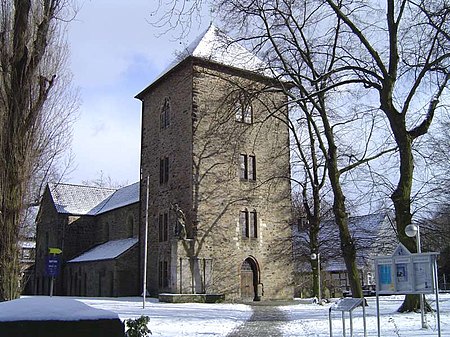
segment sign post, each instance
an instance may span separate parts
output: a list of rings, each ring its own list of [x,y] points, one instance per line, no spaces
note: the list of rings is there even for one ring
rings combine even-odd
[[[46,273],[50,278],[50,297],[52,297],[53,293],[54,279],[58,276],[60,268],[60,255],[62,252],[62,250],[58,248],[49,248],[49,255],[47,256],[46,263]]]
[[[145,309],[146,300],[147,286],[147,264],[148,256],[147,258],[148,252],[148,224],[149,220],[148,219],[149,217],[148,213],[149,205],[149,176],[147,176],[146,187],[146,200],[145,221],[145,227],[144,248],[144,256],[143,277],[143,294],[142,292],[143,300],[143,309]]]

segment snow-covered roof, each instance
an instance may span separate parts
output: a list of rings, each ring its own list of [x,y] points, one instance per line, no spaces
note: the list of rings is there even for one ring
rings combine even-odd
[[[189,57],[193,57],[238,69],[256,73],[263,76],[273,78],[276,74],[270,69],[266,63],[235,40],[217,28],[215,25],[211,24],[206,31],[201,34],[183,51],[178,56],[149,86],[136,96],[138,98],[150,87],[179,64]]]
[[[104,188],[60,183],[54,184],[50,182],[49,187],[52,198],[58,213],[80,215],[96,215],[121,207],[135,203],[139,201],[139,182],[119,189]]]
[[[139,202],[139,182],[133,184],[119,189],[115,191],[112,195],[106,202],[102,204],[101,208],[98,210],[97,214],[102,213],[118,208],[134,203]]]
[[[114,259],[118,257],[134,246],[138,242],[138,238],[129,238],[127,239],[115,240],[104,243],[93,248],[73,259],[67,262],[69,263],[94,261]]]
[[[215,26],[212,23],[205,32],[204,32],[190,44],[181,56],[182,59],[192,56],[214,62],[231,67],[258,73],[267,76],[272,76],[273,74],[262,60]]]

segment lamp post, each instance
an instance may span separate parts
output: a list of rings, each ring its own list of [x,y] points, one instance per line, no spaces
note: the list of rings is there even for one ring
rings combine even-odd
[[[405,234],[409,237],[416,237],[417,253],[421,254],[421,251],[420,229],[418,225],[412,224],[410,224],[405,227]],[[421,320],[422,328],[426,328],[425,316],[424,309],[424,294],[420,294],[420,300]]]
[[[321,281],[320,258],[320,253],[312,253],[310,257],[312,261],[313,260],[317,260],[317,264],[318,282],[318,298],[319,304],[321,301]]]

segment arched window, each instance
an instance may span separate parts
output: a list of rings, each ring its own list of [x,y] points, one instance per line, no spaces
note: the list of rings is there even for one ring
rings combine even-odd
[[[250,237],[253,238],[257,238],[258,236],[257,214],[256,210],[254,210],[249,213],[249,223]]]
[[[249,214],[247,209],[243,210],[240,213],[239,221],[242,233],[242,237],[244,238],[248,238],[250,237],[249,224]]]
[[[240,179],[243,180],[256,181],[256,159],[255,155],[240,154],[239,159],[239,171]]]

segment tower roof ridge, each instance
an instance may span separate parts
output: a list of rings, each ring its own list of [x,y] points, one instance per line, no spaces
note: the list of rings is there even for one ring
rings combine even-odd
[[[183,60],[188,57],[192,56],[235,68],[258,73],[265,76],[272,77],[275,75],[266,64],[256,55],[243,46],[238,40],[232,38],[212,23],[211,23],[208,28],[193,41],[181,54],[179,59]]]
[[[279,76],[271,67],[256,55],[243,46],[237,39],[234,39],[222,31],[211,22],[208,28],[204,31],[183,50],[179,52],[174,61],[170,63],[168,67],[162,71],[150,85],[135,96],[138,98],[149,88],[172,70],[178,65],[188,58],[191,57],[219,64],[225,66],[254,73],[265,77],[272,78]]]

